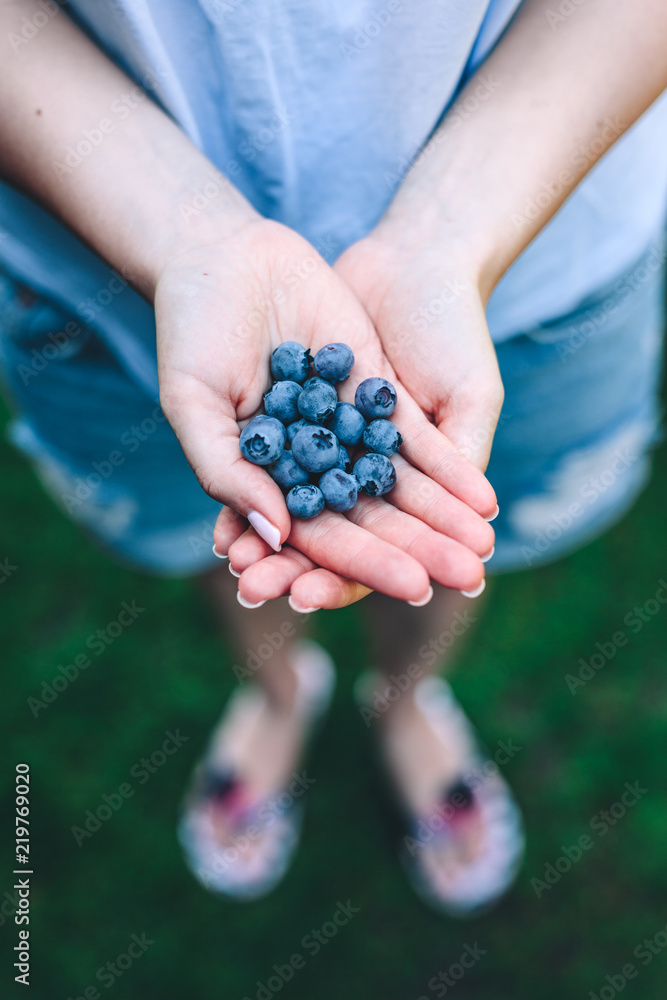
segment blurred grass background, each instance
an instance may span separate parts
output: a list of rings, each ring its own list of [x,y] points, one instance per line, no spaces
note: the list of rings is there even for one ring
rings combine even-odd
[[[386,832],[371,761],[369,734],[352,703],[351,687],[367,653],[362,607],[317,617],[313,629],[340,664],[336,702],[307,768],[318,781],[309,793],[305,837],[293,869],[273,896],[251,905],[233,905],[204,892],[185,870],[174,833],[180,794],[234,680],[230,667],[239,657],[231,646],[221,649],[213,617],[193,582],[153,580],[118,567],[97,552],[46,498],[25,461],[3,442],[0,446],[0,556],[18,568],[0,587],[3,696],[0,700],[3,751],[0,898],[11,889],[14,763],[29,761],[33,784],[32,998],[66,1000],[94,986],[107,995],[95,972],[127,949],[132,933],[155,941],[111,987],[123,998],[254,998],[278,966],[300,951],[307,962],[275,995],[292,998],[414,1000],[454,994],[458,1000],[557,1000],[597,995],[628,961],[640,969],[626,996],[644,1000],[662,997],[667,976],[667,948],[644,967],[631,953],[667,926],[667,806],[664,758],[667,717],[665,666],[667,606],[651,619],[584,688],[571,695],[563,677],[619,630],[627,613],[653,596],[667,573],[664,524],[667,505],[667,455],[664,445],[656,457],[654,480],[629,516],[608,535],[554,566],[499,579],[490,596],[483,625],[465,649],[454,678],[455,689],[490,746],[509,739],[522,748],[504,770],[525,812],[529,852],[515,888],[495,911],[473,922],[456,923],[433,915],[412,895],[397,864]],[[86,637],[116,617],[122,601],[135,601],[147,610],[36,719],[26,701],[85,647]],[[590,829],[591,817],[620,799],[625,783],[639,781],[648,793],[551,888],[538,899],[530,879],[543,878],[545,866]],[[136,792],[95,834],[77,847],[70,829],[128,779]],[[166,730],[178,728],[189,740],[143,785],[129,777],[131,767],[160,747]],[[332,918],[338,901],[349,900],[360,912],[314,956],[303,950],[302,937]],[[10,969],[17,930],[4,907],[0,934],[0,996],[22,995]],[[453,987],[428,983],[476,943],[486,953]]]

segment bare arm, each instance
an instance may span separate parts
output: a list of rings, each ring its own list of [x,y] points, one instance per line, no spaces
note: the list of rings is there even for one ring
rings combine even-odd
[[[554,0],[528,0],[501,41],[469,83],[406,178],[386,216],[388,226],[419,214],[412,227],[427,224],[430,238],[438,238],[442,246],[453,245],[476,261],[487,294],[607,149],[620,137],[667,87],[667,5],[661,0],[585,0],[569,17],[554,22]],[[464,118],[459,113],[483,79],[491,80],[491,98],[474,101],[474,110]],[[526,203],[537,200],[539,211],[526,215]],[[548,202],[542,197],[546,185],[553,193]]]
[[[406,600],[419,600],[429,591],[428,559],[411,556],[416,532],[429,552],[443,548],[434,571],[441,584],[467,589],[477,586],[485,572],[479,556],[491,548],[493,533],[482,517],[495,508],[495,494],[482,475],[435,430],[402,386],[396,414],[417,479],[400,512],[392,507],[381,520],[370,511],[363,527],[329,511],[311,524],[292,528],[282,493],[266,471],[240,458],[237,424],[258,410],[267,385],[270,352],[282,340],[298,339],[315,350],[345,333],[358,361],[344,391],[353,393],[356,383],[372,373],[395,379],[371,322],[351,291],[303,238],[286,227],[261,218],[172,121],[121,72],[60,12],[25,45],[11,45],[24,20],[42,11],[33,0],[0,0],[0,173],[55,213],[109,263],[122,271],[155,307],[161,404],[204,490],[234,511],[233,532],[242,533],[247,515],[273,549],[287,541],[306,556],[327,551],[327,572],[340,583],[336,573],[365,585],[357,589],[347,578],[342,603],[372,587]],[[74,169],[64,169],[68,145],[75,148],[94,129],[103,137]],[[219,193],[196,215],[183,210],[217,173]],[[270,569],[268,598],[289,590],[290,580]],[[422,517],[414,502],[424,487],[437,493]],[[308,280],[293,278],[307,272]]]
[[[0,7],[0,173],[57,215],[109,263],[133,276],[133,285],[152,301],[159,272],[172,256],[200,243],[222,238],[254,216],[253,210],[226,178],[219,174],[220,196],[212,199],[205,212],[190,215],[181,208],[191,204],[195,192],[218,173],[210,162],[160,108],[76,28],[64,12],[58,13],[25,44],[12,43],[12,35],[20,38],[23,20],[43,11],[34,0],[2,0]],[[103,140],[79,166],[66,167],[67,146],[75,147],[93,130],[99,131]]]
[[[412,167],[376,230],[342,255],[336,267],[365,304],[379,332],[388,357],[415,398],[443,432],[482,467],[486,466],[504,393],[484,315],[485,304],[500,278],[601,156],[667,87],[667,5],[661,0],[584,0],[568,17],[554,20],[554,0],[527,0],[497,46],[470,81]],[[438,314],[417,320],[432,300],[445,306]]]

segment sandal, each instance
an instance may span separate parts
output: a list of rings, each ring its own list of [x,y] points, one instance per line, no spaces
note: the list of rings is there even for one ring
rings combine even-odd
[[[300,838],[304,809],[303,797],[311,781],[305,774],[293,774],[288,786],[276,795],[253,802],[242,775],[226,757],[222,744],[228,722],[238,712],[253,713],[263,708],[255,685],[241,686],[231,695],[226,709],[211,738],[208,750],[195,770],[189,791],[185,797],[178,829],[178,835],[188,866],[198,881],[208,890],[240,900],[256,899],[270,892],[279,882],[289,867]],[[330,703],[335,683],[334,662],[318,643],[300,642],[295,649],[292,666],[297,678],[296,705],[305,720],[301,756]],[[235,830],[231,844],[222,844],[215,826],[221,819]],[[262,842],[247,858],[243,856],[253,841]]]
[[[497,764],[489,771],[489,756],[485,753],[471,724],[447,683],[441,677],[431,676],[416,682],[414,689],[415,703],[444,747],[457,746],[467,763],[460,775],[443,788],[433,809],[423,813],[416,813],[392,785],[391,796],[399,810],[403,835],[399,855],[411,885],[423,901],[438,912],[459,918],[479,914],[494,905],[513,883],[523,856],[525,843],[520,812],[508,784],[499,776]],[[378,674],[365,674],[359,679],[356,689],[358,701],[367,707],[378,688]],[[474,857],[470,858],[470,845],[475,845]]]

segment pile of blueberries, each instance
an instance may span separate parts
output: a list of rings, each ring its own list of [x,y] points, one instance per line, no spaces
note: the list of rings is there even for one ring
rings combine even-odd
[[[263,466],[286,493],[286,503],[291,516],[310,520],[326,507],[337,512],[349,511],[356,503],[359,491],[374,497],[388,493],[396,483],[396,473],[390,457],[402,444],[401,434],[389,418],[396,407],[397,395],[394,386],[385,379],[374,377],[362,381],[355,392],[355,405],[338,400],[335,384],[347,380],[354,363],[353,351],[344,342],[324,345],[313,357],[301,344],[289,340],[275,349],[271,358],[272,387],[264,396],[265,413],[250,420],[240,435],[240,451],[248,461]],[[353,463],[347,448],[358,448],[367,450]],[[315,373],[309,377],[311,365]]]

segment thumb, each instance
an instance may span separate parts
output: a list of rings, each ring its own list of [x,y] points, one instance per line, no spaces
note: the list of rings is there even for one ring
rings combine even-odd
[[[436,415],[437,428],[444,433],[460,452],[482,471],[486,470],[504,399],[504,391],[497,363],[494,355],[491,364],[487,365],[482,378],[474,378],[467,384],[458,387],[455,395],[450,396],[439,409]]]
[[[167,387],[161,386],[161,402],[163,409],[200,484],[206,493],[248,519],[258,534],[277,552],[290,532],[290,519],[281,490],[265,469],[249,462],[241,455],[239,444],[240,432],[233,403],[197,380],[187,375],[176,387],[171,379]]]

